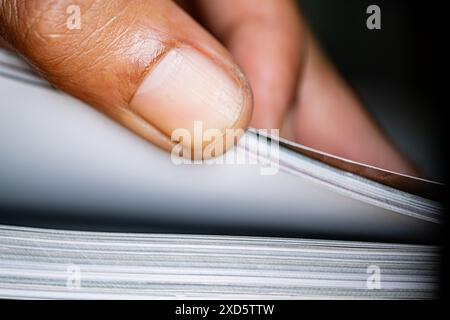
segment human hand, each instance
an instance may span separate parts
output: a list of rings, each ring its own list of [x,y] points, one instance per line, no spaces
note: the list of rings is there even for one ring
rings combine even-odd
[[[146,139],[168,150],[174,146],[170,138],[175,129],[186,128],[192,132],[194,121],[201,120],[204,128],[214,128],[220,130],[246,128],[248,124],[258,128],[281,128],[282,135],[314,148],[353,160],[408,174],[415,174],[415,170],[387,139],[365,111],[356,97],[328,61],[311,35],[293,0],[193,0],[179,1],[179,5],[169,0],[59,1],[40,0],[18,1],[0,0],[0,36],[7,45],[21,55],[44,77],[56,87],[87,102]],[[79,6],[82,14],[79,29],[69,29],[67,7],[75,4]]]

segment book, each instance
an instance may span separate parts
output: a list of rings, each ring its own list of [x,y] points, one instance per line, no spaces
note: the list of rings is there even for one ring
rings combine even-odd
[[[235,148],[216,161],[200,164],[174,162],[171,154],[156,148],[85,104],[54,89],[44,80],[32,73],[24,63],[5,51],[0,51],[0,93],[2,97],[0,125],[0,296],[18,298],[270,298],[380,298],[385,299],[436,298],[439,287],[440,246],[438,241],[442,224],[442,195],[446,187],[440,183],[398,174],[335,157],[253,129],[248,130]]]
[[[137,299],[147,298],[158,299],[296,299],[300,298],[319,299],[423,299],[436,298],[439,281],[439,248],[435,246],[364,242],[319,240],[272,237],[254,237],[213,235],[113,233],[59,230],[8,226],[0,226],[0,295],[4,298]]]

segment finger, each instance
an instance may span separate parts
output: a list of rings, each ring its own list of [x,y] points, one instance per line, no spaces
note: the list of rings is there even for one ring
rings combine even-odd
[[[142,1],[135,0],[101,1],[45,1],[41,0],[19,1],[0,0],[0,37],[10,44],[43,76],[55,86],[91,104],[150,141],[169,150],[174,144],[170,139],[172,131],[184,127],[194,136],[194,124],[198,119],[202,121],[203,130],[210,128],[218,129],[223,134],[227,128],[244,128],[250,120],[252,105],[252,96],[246,81],[226,50],[211,36],[173,2],[164,0]],[[80,6],[79,28],[68,27],[69,20],[75,13],[73,5]],[[191,147],[194,140],[181,142],[187,147]]]
[[[310,37],[307,59],[302,81],[299,87],[299,98],[295,112],[295,132],[296,140],[305,145],[339,156],[352,160],[405,174],[416,175],[417,171],[389,140],[363,107],[353,92],[345,83],[328,61],[315,41]]]
[[[0,48],[5,49],[10,51],[14,51],[13,50],[9,44],[0,37]]]
[[[284,114],[292,104],[295,96],[297,83],[300,72],[304,47],[302,41],[304,31],[299,14],[294,2],[290,0],[231,0],[227,1],[215,0],[196,0],[200,14],[206,27],[223,42],[233,55],[249,79],[254,95],[255,105],[251,125],[260,128],[280,128]]]

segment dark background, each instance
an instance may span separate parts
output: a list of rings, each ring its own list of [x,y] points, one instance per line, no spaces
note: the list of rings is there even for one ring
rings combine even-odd
[[[444,20],[444,8],[438,1],[421,2],[400,0],[394,1],[383,0],[379,1],[351,0],[342,1],[330,0],[299,0],[299,6],[321,44],[342,75],[354,88],[366,106],[401,150],[419,166],[429,178],[444,181],[446,175],[444,153],[446,148],[447,104],[444,100],[445,87],[442,81],[446,66],[443,48],[446,35],[442,28]],[[381,30],[370,30],[366,27],[367,7],[373,3],[381,8]]]
[[[449,37],[444,27],[445,22],[443,1],[435,1],[379,0],[375,1],[357,0],[298,0],[299,4],[312,29],[331,59],[343,76],[355,90],[367,108],[402,151],[420,167],[428,178],[449,183],[447,164],[449,159],[447,150],[448,122],[447,84],[443,75],[448,74],[447,56],[444,46]],[[381,8],[381,30],[367,30],[366,25],[366,8],[373,3]],[[441,272],[441,299],[446,300],[449,296],[448,278],[445,271],[449,265],[448,258],[448,249],[444,245]],[[447,209],[444,218],[444,226],[448,226]],[[445,205],[448,210],[449,201],[447,196]]]

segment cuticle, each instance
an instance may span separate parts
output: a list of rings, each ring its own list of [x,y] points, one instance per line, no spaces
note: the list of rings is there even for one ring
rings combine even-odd
[[[209,59],[232,78],[238,87],[242,96],[242,105],[239,114],[234,121],[230,123],[230,127],[222,129],[222,139],[226,134],[226,130],[235,129],[241,118],[245,110],[246,105],[250,96],[252,95],[249,84],[245,77],[235,64],[225,61],[213,52],[188,41],[184,40],[174,39],[176,40],[164,41],[162,45],[162,49],[156,56],[144,69],[141,74],[141,81],[134,92],[128,100],[127,109],[137,116],[143,119],[165,136],[170,139],[171,138],[157,126],[151,122],[146,120],[138,111],[136,111],[129,107],[131,102],[135,96],[139,87],[154,67],[156,67],[167,54],[173,50],[186,49],[194,50]]]

